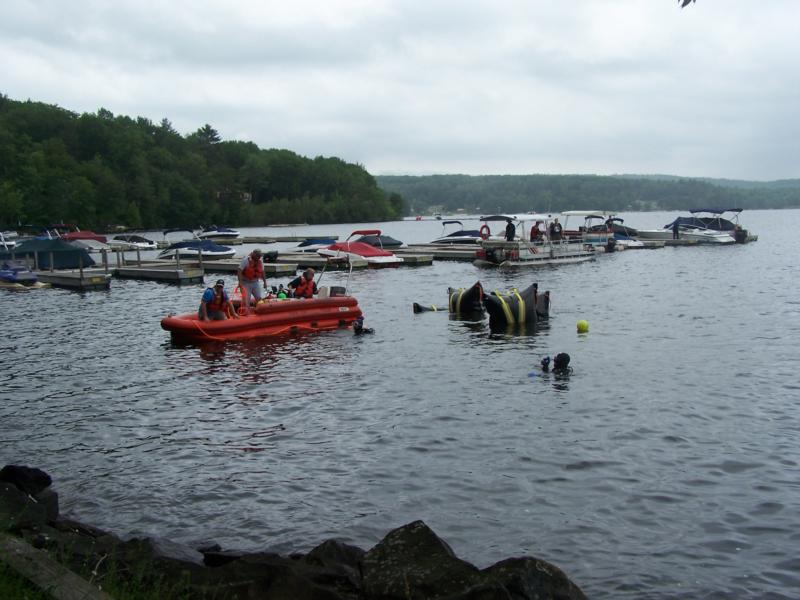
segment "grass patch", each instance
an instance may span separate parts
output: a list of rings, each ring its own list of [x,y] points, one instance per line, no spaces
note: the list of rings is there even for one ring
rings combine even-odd
[[[42,591],[3,562],[0,560],[0,597],[4,600],[53,600],[51,596]]]

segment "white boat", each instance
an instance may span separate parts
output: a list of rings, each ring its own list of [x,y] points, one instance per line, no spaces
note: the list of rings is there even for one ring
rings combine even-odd
[[[563,235],[569,242],[578,242],[600,247],[608,247],[610,240],[614,239],[613,229],[609,220],[615,217],[613,212],[599,210],[568,210],[561,213],[563,220]],[[577,220],[579,224],[571,227]]]
[[[117,250],[153,250],[157,249],[157,245],[155,241],[149,239],[139,235],[127,234],[120,234],[108,240],[108,245]]]
[[[517,215],[494,215],[480,218],[485,223],[480,229],[486,237],[479,244],[474,263],[476,266],[508,268],[544,266],[585,262],[594,259],[595,251],[591,245],[580,243],[572,243],[563,238],[551,239],[549,232],[549,226],[555,219],[551,214],[535,214]],[[505,223],[512,221],[515,228],[514,240],[510,241],[504,238],[494,238],[490,236],[491,230],[489,223]]]
[[[17,245],[16,239],[9,239],[6,235],[7,232],[0,232],[0,248],[4,251],[10,251],[15,249]]]
[[[235,257],[235,250],[227,246],[217,244],[208,239],[199,239],[192,231],[188,230],[173,229],[164,231],[165,240],[169,233],[179,232],[183,231],[191,234],[194,239],[187,239],[170,244],[167,248],[161,251],[157,256],[158,259],[173,259],[177,257],[190,259],[201,258],[204,260],[215,260]]]
[[[678,232],[678,239],[689,240],[695,243],[702,244],[731,244],[735,243],[734,238],[728,234],[713,230],[686,225],[679,225]],[[669,241],[676,239],[671,225],[669,228],[657,229],[637,229],[639,239],[645,241],[655,240],[664,241]]]
[[[235,240],[241,238],[241,233],[237,230],[220,226],[213,225],[202,230],[203,231],[196,236],[201,239],[226,240]]]
[[[439,245],[468,244],[476,244],[480,241],[481,237],[479,230],[464,230],[462,222],[457,220],[447,220],[442,222],[443,228],[440,236],[430,242],[430,244]],[[458,229],[450,226],[458,225]]]
[[[360,241],[350,241],[355,236],[381,235],[381,230],[356,230],[343,242],[338,242],[317,250],[318,254],[334,259],[355,258],[365,260],[370,268],[397,267],[403,262],[402,258],[397,256],[393,253]]]
[[[680,225],[685,225],[694,226],[724,233],[733,237],[734,241],[741,244],[753,241],[757,241],[758,236],[743,227],[739,222],[739,216],[743,209],[739,208],[702,208],[689,210],[691,217],[679,217],[677,220]],[[730,218],[725,217],[730,213]]]

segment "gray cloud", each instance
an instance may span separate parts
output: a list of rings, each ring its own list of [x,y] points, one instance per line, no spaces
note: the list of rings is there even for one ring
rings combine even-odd
[[[0,6],[0,91],[15,99],[36,99],[80,112],[106,108],[115,113],[169,120],[184,134],[210,122],[227,139],[249,139],[264,147],[285,147],[307,156],[332,155],[365,165],[372,173],[610,173],[633,172],[762,179],[797,177],[799,127],[794,116],[800,84],[795,66],[800,28],[795,0],[760,3],[749,0],[702,0],[682,10],[672,0],[573,0],[569,2],[480,1],[431,3],[343,0],[321,3],[183,1],[163,4],[128,1],[18,1]]]

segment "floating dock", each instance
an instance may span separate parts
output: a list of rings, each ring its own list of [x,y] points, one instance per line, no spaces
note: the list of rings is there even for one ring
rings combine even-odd
[[[432,260],[473,261],[475,258],[478,245],[474,244],[433,245],[431,244],[412,244],[405,248],[391,250],[400,256],[419,254],[431,256]]]
[[[37,271],[37,277],[39,281],[48,284],[54,287],[64,288],[82,291],[95,290],[105,290],[110,288],[111,274],[105,270],[81,269],[82,270]]]

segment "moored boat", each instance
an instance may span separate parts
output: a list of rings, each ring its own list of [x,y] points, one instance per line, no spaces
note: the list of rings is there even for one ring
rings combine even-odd
[[[703,208],[690,210],[691,217],[678,217],[679,224],[693,226],[723,233],[732,236],[735,242],[741,244],[757,240],[758,236],[742,226],[739,222],[739,217],[743,209],[739,208]],[[731,218],[726,218],[729,212]]]
[[[397,256],[393,253],[370,245],[363,242],[355,241],[350,241],[354,236],[373,235],[381,236],[382,231],[377,230],[357,230],[350,234],[345,242],[338,242],[327,247],[318,249],[317,253],[323,256],[335,259],[341,259],[350,257],[364,259],[367,263],[370,268],[392,267],[397,267],[403,262],[402,258]]]
[[[494,215],[480,218],[484,223],[481,229],[483,237],[474,262],[475,266],[509,268],[547,266],[584,262],[595,259],[595,252],[591,246],[583,243],[570,243],[559,235],[551,233],[549,225],[555,220],[550,214],[524,214],[522,215]],[[491,237],[490,222],[509,222],[514,223],[515,231],[514,239],[510,241],[504,238],[500,239]]]
[[[363,314],[355,297],[344,294],[344,288],[329,288],[330,295],[325,298],[321,288],[320,297],[309,299],[271,299],[260,302],[251,313],[238,318],[218,321],[201,321],[196,312],[165,317],[161,322],[161,327],[170,332],[171,339],[176,342],[196,342],[242,340],[286,334],[320,331],[348,327]]]
[[[637,236],[639,240],[646,241],[656,240],[665,242],[676,239],[681,240],[687,240],[699,244],[710,244],[719,245],[732,244],[736,241],[729,234],[695,226],[678,224],[677,238],[674,228],[674,222],[661,229],[637,229]]]
[[[481,239],[481,235],[479,230],[465,230],[461,221],[455,220],[447,220],[442,222],[442,231],[440,236],[430,242],[430,244],[439,245],[466,244],[477,244]],[[457,230],[450,226],[458,226]]]
[[[382,234],[378,235],[363,235],[354,241],[365,243],[378,248],[397,248],[406,247],[405,243],[390,236]]]
[[[327,237],[319,237],[317,238],[308,238],[299,243],[294,250],[298,252],[315,252],[321,248],[324,248],[337,242],[337,238]]]
[[[153,250],[157,249],[157,245],[155,241],[149,239],[139,235],[129,234],[119,234],[108,240],[108,245],[112,247],[112,249],[125,250]]]
[[[240,231],[226,227],[213,225],[203,229],[198,235],[199,239],[226,240],[238,240],[241,236]]]
[[[177,257],[192,259],[202,257],[203,260],[213,260],[231,258],[235,256],[235,250],[227,246],[217,244],[209,239],[198,239],[191,230],[172,229],[163,231],[165,239],[169,233],[182,232],[186,232],[192,235],[194,239],[187,239],[173,243],[163,250],[157,256],[158,259],[173,259]]]
[[[40,283],[36,274],[23,261],[16,261],[8,260],[0,263],[0,287],[15,289],[21,289],[39,287],[45,287],[46,284]]]

